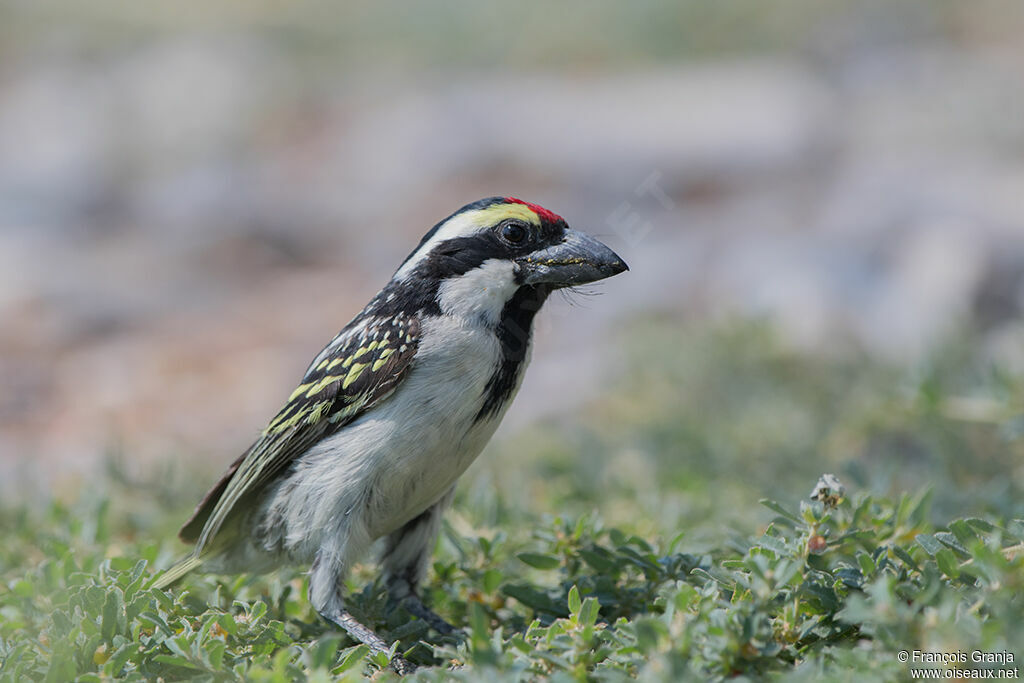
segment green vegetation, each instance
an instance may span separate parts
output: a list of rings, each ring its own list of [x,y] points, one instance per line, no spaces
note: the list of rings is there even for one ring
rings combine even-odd
[[[1024,518],[1022,479],[1024,382],[991,367],[968,341],[909,371],[854,358],[814,359],[784,351],[764,329],[745,327],[700,334],[669,322],[650,322],[632,330],[646,341],[621,357],[629,376],[611,378],[580,413],[557,418],[501,441],[468,473],[436,553],[425,599],[466,633],[465,639],[442,639],[399,611],[389,612],[372,564],[359,567],[350,580],[351,608],[423,666],[414,677],[421,680],[625,679],[666,680],[783,677],[802,679],[908,679],[909,666],[897,660],[899,650],[1013,652],[1015,665],[961,663],[959,667],[1018,667],[1024,654]],[[5,537],[0,547],[0,680],[329,680],[373,674],[382,664],[319,620],[306,603],[301,573],[264,577],[191,576],[173,591],[148,591],[150,577],[183,551],[172,535],[210,473],[180,472],[135,482],[114,466],[96,488],[82,490],[79,500],[38,504],[6,501],[0,511]],[[813,501],[807,496],[823,472],[835,472],[847,488],[838,500]]]

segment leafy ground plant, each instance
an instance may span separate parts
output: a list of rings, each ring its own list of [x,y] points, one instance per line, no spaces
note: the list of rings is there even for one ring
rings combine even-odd
[[[900,371],[856,359],[815,360],[789,354],[760,329],[719,330],[705,337],[660,322],[644,329],[642,356],[664,358],[654,371],[639,370],[563,425],[556,420],[500,443],[467,475],[437,549],[425,599],[465,632],[461,637],[441,638],[400,610],[392,610],[371,566],[357,567],[348,585],[350,608],[419,665],[415,680],[723,680],[727,679],[908,680],[911,666],[898,660],[900,651],[1010,653],[1014,663],[960,661],[949,666],[958,677],[978,676],[1019,667],[1024,651],[1024,507],[1020,487],[1022,445],[1019,414],[1024,385],[957,348],[921,367]],[[0,681],[208,680],[308,681],[395,677],[381,660],[322,623],[308,605],[301,573],[265,577],[192,575],[172,591],[150,590],[151,578],[183,552],[173,533],[210,474],[183,467],[146,481],[115,466],[71,502],[0,501]],[[835,470],[847,487],[829,479],[806,495],[822,469]]]
[[[620,679],[681,680],[788,674],[810,678],[844,670],[900,679],[908,670],[894,655],[900,650],[1012,652],[1020,644],[1024,601],[1024,522],[967,518],[936,528],[928,524],[928,493],[890,501],[862,495],[799,503],[799,509],[762,500],[775,516],[763,533],[708,555],[677,552],[681,539],[661,547],[590,518],[544,520],[532,536],[517,544],[503,537],[460,539],[461,551],[435,565],[435,604],[466,627],[465,637],[442,642],[404,614],[385,611],[384,594],[374,583],[354,594],[353,609],[381,625],[422,668],[416,678],[427,680]],[[74,512],[56,506],[49,511],[47,526],[65,531],[37,537],[41,561],[23,575],[10,577],[0,597],[2,674],[5,680],[327,680],[342,676],[357,678],[384,664],[318,623],[302,598],[301,579],[260,584],[249,580],[200,579],[176,592],[147,590],[158,548],[144,545],[117,559],[82,551],[95,543]],[[28,518],[10,520],[28,530]]]

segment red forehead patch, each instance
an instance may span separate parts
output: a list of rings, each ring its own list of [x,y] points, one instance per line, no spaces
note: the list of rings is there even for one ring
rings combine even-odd
[[[542,220],[554,223],[565,221],[560,216],[536,204],[512,197],[505,197],[505,201],[509,203],[515,203],[524,205],[535,212]]]

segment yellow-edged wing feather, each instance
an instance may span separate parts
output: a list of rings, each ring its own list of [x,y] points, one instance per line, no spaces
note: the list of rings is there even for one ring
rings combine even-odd
[[[321,439],[334,432],[389,395],[406,375],[417,350],[419,335],[419,322],[414,316],[399,316],[358,318],[337,336],[311,364],[301,383],[255,443],[231,467],[200,503],[179,534],[184,541],[197,543],[192,555],[170,569],[154,585],[158,588],[168,585],[199,565],[202,555],[216,546],[217,536],[242,500],[256,493],[294,460]]]

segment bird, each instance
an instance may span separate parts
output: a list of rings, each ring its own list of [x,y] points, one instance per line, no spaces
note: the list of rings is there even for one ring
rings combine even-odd
[[[265,573],[284,566],[308,566],[308,598],[314,610],[374,652],[390,653],[391,645],[347,611],[341,589],[347,572],[375,543],[383,539],[379,561],[390,597],[439,633],[450,634],[454,628],[425,605],[418,595],[445,511],[452,501],[456,482],[487,444],[519,389],[531,355],[533,319],[552,292],[602,280],[628,270],[626,263],[606,245],[585,233],[571,229],[562,217],[536,204],[512,197],[489,197],[463,206],[431,228],[373,299],[314,357],[298,386],[254,442],[204,496],[178,534],[181,540],[195,545],[192,552],[157,578],[152,587],[163,590],[195,569],[216,573]],[[412,664],[396,653],[389,663],[400,674],[415,669]]]

